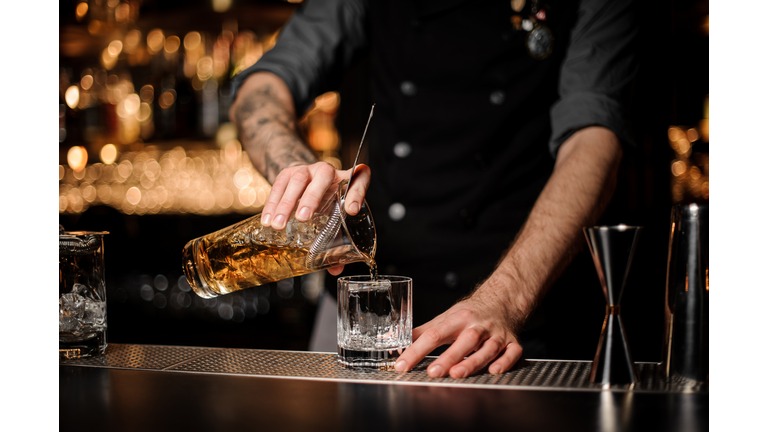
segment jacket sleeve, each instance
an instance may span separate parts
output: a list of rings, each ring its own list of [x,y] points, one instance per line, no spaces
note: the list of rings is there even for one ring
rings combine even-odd
[[[578,11],[578,18],[571,35],[570,42],[562,67],[559,83],[559,100],[551,107],[552,133],[549,145],[550,152],[555,157],[560,146],[577,130],[590,126],[602,126],[614,131],[624,147],[633,145],[628,129],[624,111],[632,81],[638,67],[636,48],[638,30],[635,6],[631,0],[590,0],[581,2]]]
[[[350,0],[307,0],[297,10],[291,19],[282,30],[275,47],[266,53],[253,65],[236,76],[233,81],[233,94],[236,95],[242,82],[250,75],[258,71],[267,71],[279,76],[286,84],[292,94],[296,112],[299,117],[308,109],[315,97],[338,86],[343,72],[357,57],[367,45],[367,38],[365,26],[367,7],[366,1]]]

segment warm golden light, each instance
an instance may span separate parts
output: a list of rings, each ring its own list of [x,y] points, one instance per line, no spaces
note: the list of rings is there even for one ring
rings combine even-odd
[[[233,0],[212,0],[212,7],[214,11],[220,13],[225,12],[231,7],[232,1]]]
[[[690,175],[691,179],[696,180],[697,180],[701,177],[701,173],[698,167],[694,166],[690,168]]]
[[[114,8],[119,5],[120,1],[121,0],[107,0],[107,5],[112,8]]]
[[[89,8],[87,3],[86,2],[82,2],[77,5],[76,10],[76,16],[78,21],[82,20],[82,18],[84,18],[87,13]]]
[[[237,171],[233,177],[233,181],[235,186],[239,189],[244,189],[250,184],[251,180],[251,174],[246,170],[242,169]]]
[[[138,95],[134,93],[127,96],[123,101],[123,102],[127,116],[135,115],[138,112],[141,101]]]
[[[118,23],[123,23],[127,21],[130,15],[130,5],[127,3],[122,3],[116,7],[115,12],[115,18]]]
[[[153,101],[154,95],[154,88],[150,85],[145,85],[140,89],[140,93],[139,93],[142,101],[145,102],[150,103]]]
[[[70,168],[77,172],[82,171],[86,166],[88,158],[87,150],[81,146],[73,146],[68,150],[67,157],[67,161]]]
[[[671,168],[672,174],[676,177],[677,177],[683,174],[686,170],[686,166],[684,162],[678,160],[672,163]]]
[[[161,29],[153,29],[147,36],[147,45],[148,49],[151,54],[155,54],[162,50],[164,46],[165,41],[165,37]]]
[[[202,38],[199,32],[194,31],[187,34],[184,39],[184,47],[186,51],[193,51],[197,49],[201,44]]]
[[[133,29],[127,33],[124,40],[125,44],[124,48],[127,53],[130,54],[134,53],[136,49],[139,45],[141,40],[141,33],[138,29]]]
[[[179,37],[177,36],[170,36],[165,40],[164,47],[165,51],[170,54],[177,52],[180,46],[181,42]]]
[[[102,147],[100,154],[100,158],[104,164],[112,164],[116,161],[117,155],[117,147],[113,144],[107,144]]]
[[[699,136],[698,131],[694,128],[689,128],[686,133],[687,139],[692,143],[698,140]]]
[[[112,55],[109,51],[109,48],[105,48],[102,53],[101,58],[101,63],[104,68],[108,70],[114,68],[117,62],[117,57]]]
[[[671,143],[673,143],[680,139],[684,137],[685,135],[682,130],[678,127],[674,126],[671,126],[668,130],[668,138]]]
[[[80,85],[82,89],[86,91],[90,89],[92,87],[94,80],[92,75],[86,75],[81,78]]]
[[[211,57],[206,56],[200,59],[197,64],[197,76],[201,81],[205,81],[211,78],[213,74],[213,61]]]
[[[142,102],[136,115],[137,120],[141,122],[143,122],[147,121],[150,117],[152,113],[151,107],[148,103]]]
[[[676,150],[680,155],[685,154],[690,150],[691,146],[687,138],[681,138],[676,141],[677,146]]]
[[[142,194],[140,190],[136,187],[131,187],[126,191],[126,195],[125,196],[127,201],[132,205],[137,205],[141,199]]]
[[[65,93],[65,100],[67,105],[72,109],[78,106],[80,98],[79,94],[79,90],[77,86],[70,86]]]
[[[59,165],[59,179],[60,181],[63,179],[66,172],[66,170],[63,165]]]
[[[175,100],[176,94],[175,90],[171,89],[172,90],[165,91],[160,97],[159,102],[158,100],[159,105],[162,109],[166,109],[172,106]]]
[[[222,124],[219,128],[216,135],[216,143],[220,148],[224,148],[227,143],[237,138],[237,130],[234,124],[228,122]]]
[[[122,42],[119,40],[114,40],[108,45],[107,49],[110,55],[114,57],[116,57],[122,52],[123,46]]]

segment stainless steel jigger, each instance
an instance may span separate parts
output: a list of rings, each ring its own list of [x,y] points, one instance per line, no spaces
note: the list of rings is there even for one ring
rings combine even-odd
[[[584,228],[587,240],[606,300],[606,314],[590,375],[590,382],[602,384],[603,388],[608,388],[612,385],[628,385],[631,389],[637,381],[636,374],[620,313],[620,302],[636,247],[636,242],[642,227],[619,225],[617,226],[601,226]]]

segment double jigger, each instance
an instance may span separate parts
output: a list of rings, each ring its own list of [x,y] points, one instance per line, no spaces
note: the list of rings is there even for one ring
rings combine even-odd
[[[620,313],[621,309],[621,299],[635,252],[637,240],[643,227],[618,225],[616,226],[600,226],[583,228],[598,275],[606,301],[606,314],[603,324],[596,353],[593,362],[590,375],[590,382],[601,384],[605,388],[615,385],[628,385],[631,389],[638,380]]]

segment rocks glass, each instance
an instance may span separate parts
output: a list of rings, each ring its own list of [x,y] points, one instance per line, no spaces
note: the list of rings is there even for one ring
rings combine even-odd
[[[395,362],[412,340],[412,279],[407,277],[384,275],[374,280],[369,276],[354,276],[342,277],[337,280],[337,295],[338,303],[337,326],[338,362],[344,368],[369,368],[389,371],[393,371]]]

